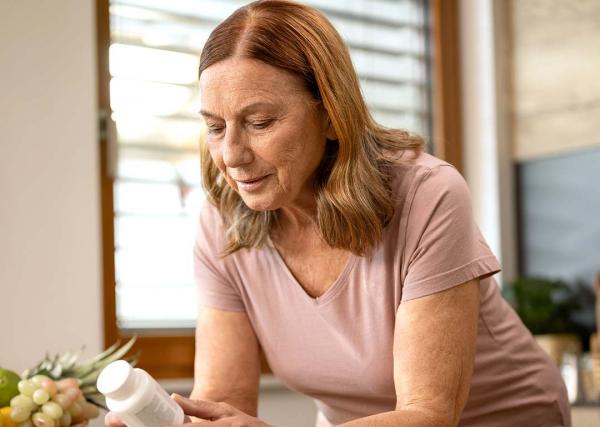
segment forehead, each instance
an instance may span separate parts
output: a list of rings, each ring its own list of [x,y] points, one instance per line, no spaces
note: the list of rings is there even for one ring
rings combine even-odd
[[[265,101],[278,103],[304,99],[310,100],[311,96],[300,77],[281,69],[253,59],[243,58],[230,58],[212,65],[203,71],[200,78],[200,91],[202,107],[210,109],[234,108],[250,101]]]

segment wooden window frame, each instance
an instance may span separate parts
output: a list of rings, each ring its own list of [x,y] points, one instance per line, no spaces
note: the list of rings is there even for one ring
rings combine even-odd
[[[448,161],[462,171],[460,98],[459,71],[458,0],[429,0],[429,7],[432,77],[432,90],[431,109],[433,116],[433,147],[435,155]],[[100,157],[102,261],[104,346],[129,339],[131,334],[118,329],[117,322],[115,285],[116,281],[114,257],[115,242],[114,235],[114,219],[113,178],[109,173],[111,151],[105,135],[101,134],[99,147]],[[158,330],[139,333],[133,352],[141,351],[140,366],[157,378],[193,378],[195,345],[193,331],[171,331],[167,333]],[[96,0],[97,27],[98,105],[99,111],[110,111],[109,88],[110,77],[108,61],[110,40],[109,9],[109,0]],[[261,358],[262,373],[270,373],[264,354]]]

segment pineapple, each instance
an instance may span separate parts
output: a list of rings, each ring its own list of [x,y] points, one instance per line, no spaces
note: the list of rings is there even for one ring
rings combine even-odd
[[[77,379],[80,388],[86,400],[104,409],[107,409],[104,397],[96,388],[96,383],[98,376],[104,367],[116,360],[123,358],[126,353],[131,349],[136,339],[135,335],[127,343],[120,347],[120,342],[117,342],[101,353],[81,363],[76,363],[83,349],[77,352],[67,352],[50,357],[47,353],[45,358],[34,367],[23,372],[21,376],[24,379],[32,378],[36,375],[45,375],[56,381],[67,378],[73,378]],[[131,364],[136,365],[139,355],[136,355],[125,358]]]

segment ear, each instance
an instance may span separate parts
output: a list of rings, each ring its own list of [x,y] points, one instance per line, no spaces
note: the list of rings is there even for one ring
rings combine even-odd
[[[323,118],[323,127],[326,131],[326,139],[331,140],[336,140],[338,139],[337,134],[330,118],[326,111],[323,110],[324,115]]]
[[[329,140],[336,140],[338,139],[337,134],[329,117],[327,119],[327,129],[326,138]]]

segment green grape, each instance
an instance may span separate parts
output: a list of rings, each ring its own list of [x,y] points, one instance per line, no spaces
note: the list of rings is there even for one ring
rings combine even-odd
[[[16,423],[20,423],[25,421],[30,418],[31,412],[31,411],[26,408],[22,407],[14,407],[13,409],[12,407],[10,414],[10,418]]]
[[[54,396],[57,392],[57,388],[56,383],[51,379],[47,379],[49,380],[43,380],[41,383],[41,388],[45,390],[49,395],[50,397]]]
[[[71,415],[73,418],[77,418],[82,414],[83,410],[83,409],[80,403],[76,402],[74,402],[68,409],[68,411]]]
[[[84,418],[89,419],[93,419],[99,416],[100,414],[98,407],[95,405],[86,401],[82,404],[83,410],[83,414]]]
[[[70,398],[72,402],[75,402],[81,395],[82,394],[80,389],[78,388],[70,387],[63,390],[62,389],[62,393]]]
[[[33,423],[32,423],[31,419],[28,419],[23,422],[19,424],[19,427],[34,427]],[[66,426],[64,427],[69,427],[67,426]]]
[[[35,427],[55,427],[55,423],[53,419],[48,415],[42,412],[37,412],[33,414],[31,418],[33,423]]]
[[[47,414],[54,419],[58,419],[62,416],[63,412],[63,411],[62,407],[58,404],[54,402],[51,401],[46,403],[42,406],[42,412],[46,413]]]
[[[74,402],[67,410],[70,414],[72,418],[75,422],[83,421],[83,409],[80,403],[76,402]]]
[[[59,423],[60,427],[68,427],[71,425],[72,419],[71,415],[69,412],[65,411],[61,417],[60,416]]]
[[[39,389],[34,392],[32,397],[34,402],[39,405],[41,405],[45,403],[49,400],[49,396],[47,392],[43,389]]]
[[[50,378],[48,376],[44,375],[35,375],[34,377],[30,378],[30,381],[39,388],[44,380],[50,380]]]
[[[58,393],[52,397],[52,400],[61,406],[63,410],[68,408],[71,405],[72,401],[68,396],[62,393]]]
[[[68,388],[79,388],[79,381],[75,378],[64,378],[66,379],[59,380],[56,384],[59,391],[62,391]]]
[[[11,399],[10,404],[11,408],[15,408],[20,407],[25,409],[29,411],[33,411],[36,407],[37,406],[34,402],[31,397],[21,394],[20,394]]]
[[[31,397],[35,391],[38,387],[33,383],[29,380],[26,379],[24,380],[19,381],[18,385],[18,389],[20,393],[26,396]]]

